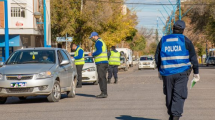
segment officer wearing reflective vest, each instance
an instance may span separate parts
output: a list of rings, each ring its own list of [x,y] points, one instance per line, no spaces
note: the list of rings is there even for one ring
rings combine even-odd
[[[118,67],[120,64],[120,53],[117,51],[115,46],[112,46],[111,49],[113,49],[109,52],[108,56],[109,60],[108,77],[108,81],[109,85],[111,82],[112,75],[114,75],[115,81],[114,83],[117,84],[118,82],[118,77],[117,75],[118,71]]]
[[[77,71],[78,77],[77,76],[78,83],[77,84],[77,88],[81,88],[82,86],[82,70],[85,63],[84,52],[84,51],[79,45],[77,46],[76,44],[72,43],[71,46],[72,50],[76,51],[75,52],[74,59],[75,59],[75,63]]]
[[[157,66],[158,66],[159,74],[158,74],[160,79],[163,80],[163,91],[166,96],[166,106],[168,110],[169,118],[169,120],[178,120],[182,116],[185,99],[187,98],[188,94],[187,84],[190,73],[193,68],[194,78],[196,82],[200,80],[198,64],[196,53],[193,45],[191,41],[185,36],[183,34],[185,28],[185,24],[184,21],[179,20],[174,24],[173,29],[173,34],[163,36],[160,42],[157,47],[156,53],[155,54],[155,58]]]
[[[106,77],[108,66],[108,65],[107,48],[105,43],[104,42],[99,36],[97,32],[92,32],[90,38],[91,39],[94,41],[95,41],[95,52],[93,53],[89,53],[89,56],[93,56],[95,58],[95,62],[97,67],[98,76],[100,89],[101,90],[101,94],[96,96],[98,98],[106,98],[108,97],[107,90],[107,81]]]

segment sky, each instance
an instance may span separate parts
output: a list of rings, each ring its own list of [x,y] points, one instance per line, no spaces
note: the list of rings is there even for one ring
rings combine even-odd
[[[129,9],[136,11],[138,18],[139,25],[138,23],[137,28],[139,28],[144,27],[149,29],[154,28],[152,29],[157,29],[157,24],[158,23],[159,37],[163,35],[162,30],[162,29],[164,26],[163,22],[165,23],[166,20],[168,16],[168,14],[170,14],[173,9],[173,6],[171,5],[163,5],[165,6],[159,5],[148,5],[138,4],[140,5],[134,4],[126,4]],[[165,4],[170,4],[170,1],[172,4],[176,4],[176,0],[126,0],[126,3],[147,3],[156,4],[160,3]],[[158,18],[158,21],[158,22],[157,22],[157,18]],[[160,10],[161,12],[157,11]],[[165,10],[166,8],[166,12]]]

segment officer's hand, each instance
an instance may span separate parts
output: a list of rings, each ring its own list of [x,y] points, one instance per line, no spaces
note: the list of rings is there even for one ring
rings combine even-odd
[[[162,77],[158,71],[158,78],[161,80],[163,80]]]
[[[92,56],[92,53],[89,53],[88,56]]]
[[[197,82],[200,80],[200,75],[198,74],[194,74],[193,78],[194,76],[194,81]]]

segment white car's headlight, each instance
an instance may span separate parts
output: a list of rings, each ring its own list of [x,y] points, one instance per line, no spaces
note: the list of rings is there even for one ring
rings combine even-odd
[[[92,67],[84,69],[83,68],[82,72],[87,72],[88,71],[89,72],[96,71],[95,67]]]
[[[52,73],[49,71],[45,71],[47,72],[42,72],[36,75],[38,76],[35,78],[39,79],[50,78],[52,77]]]

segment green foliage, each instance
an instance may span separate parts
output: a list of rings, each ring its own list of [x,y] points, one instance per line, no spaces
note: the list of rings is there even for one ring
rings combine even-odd
[[[149,47],[150,51],[149,49],[149,54],[153,54],[154,55],[156,51],[157,46],[157,42],[152,42],[150,45],[150,49]]]
[[[115,45],[123,41],[132,41],[137,31],[135,27],[137,24],[137,18],[136,14],[132,12],[128,9],[127,15],[122,15],[122,7],[118,7],[123,5],[123,0],[109,0],[110,2],[102,2],[90,1],[84,0],[83,8],[81,12],[81,2],[76,0],[52,0],[51,4],[52,34],[53,39],[58,36],[65,36],[67,32],[70,36],[74,37],[74,42],[82,44],[85,48],[89,50],[91,43],[89,39],[90,33],[94,31],[98,32],[100,36],[105,42],[108,47]],[[111,2],[122,2],[122,4],[115,4]]]
[[[130,44],[130,48],[135,51],[143,51],[145,49],[146,45],[146,41],[144,37],[142,36],[140,36],[137,40],[131,43]]]

